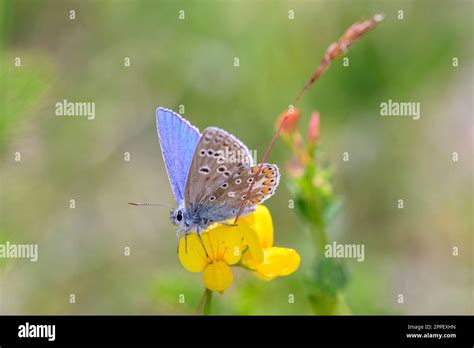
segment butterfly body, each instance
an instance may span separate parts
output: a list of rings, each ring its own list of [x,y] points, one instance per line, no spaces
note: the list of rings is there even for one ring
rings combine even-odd
[[[170,214],[170,219],[173,224],[178,226],[177,234],[180,235],[182,231],[186,235],[194,231],[198,233],[206,229],[215,222],[219,222],[227,220],[235,216],[235,214],[230,214],[228,210],[225,206],[216,207],[202,206],[191,207],[187,209],[183,206],[179,207]]]
[[[272,196],[279,182],[279,176],[278,166],[264,163],[260,169],[254,163],[246,146],[232,135],[221,129],[213,127],[206,128],[202,134],[186,120],[170,110],[158,108],[157,113],[157,128],[163,157],[178,208],[170,214],[171,223],[178,226],[178,237],[182,232],[186,235],[192,232],[200,233],[215,222],[221,222],[235,217],[243,204],[242,214],[246,214],[254,210],[256,205],[261,203]]]

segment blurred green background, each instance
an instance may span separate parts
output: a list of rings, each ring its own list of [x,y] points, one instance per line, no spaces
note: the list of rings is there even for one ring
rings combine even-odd
[[[219,126],[234,134],[262,155],[273,134],[275,117],[289,105],[317,65],[329,44],[337,39],[350,24],[383,12],[386,17],[380,26],[350,48],[348,68],[339,59],[301,101],[301,129],[305,128],[312,110],[321,112],[321,141],[324,153],[335,172],[335,191],[344,204],[329,229],[330,240],[365,244],[365,262],[348,261],[352,281],[344,296],[354,314],[473,314],[472,232],[473,228],[472,144],[473,48],[473,1],[170,1],[137,0],[53,1],[1,1],[1,106],[0,113],[1,207],[0,242],[39,243],[39,260],[35,263],[19,259],[0,260],[0,313],[10,314],[193,314],[203,290],[201,275],[184,271],[176,255],[177,240],[166,209],[130,207],[127,201],[174,203],[156,136],[155,111],[159,105],[176,110],[184,104],[184,117],[200,128]],[[313,257],[309,235],[288,203],[291,198],[283,176],[278,192],[267,204],[274,218],[276,244],[297,249],[303,260],[297,273],[267,283],[237,269],[233,287],[213,300],[213,313],[238,314],[311,314],[302,277],[311,272]],[[421,102],[421,119],[380,117],[379,104],[388,100]],[[96,102],[96,119],[55,117],[55,104],[63,100]],[[269,161],[282,165],[290,156],[281,142],[276,144]],[[400,197],[406,203],[403,211],[396,208]],[[344,151],[350,152],[350,162],[341,160]],[[452,152],[459,152],[459,162],[452,162]],[[76,199],[76,209],[69,209],[69,199]],[[76,294],[76,304],[69,304],[69,294]],[[295,294],[295,304],[287,303],[289,294]],[[76,11],[76,20],[69,20],[69,10]],[[179,10],[185,10],[185,20],[178,20]],[[124,67],[124,57],[130,57],[131,67]],[[405,303],[397,304],[399,293],[404,294]],[[234,56],[240,59],[240,67],[233,67]],[[459,67],[452,66],[453,56],[459,58]],[[287,11],[294,10],[295,18],[289,21]],[[15,57],[21,57],[21,67],[15,67]],[[459,247],[459,256],[451,255],[454,246]],[[397,19],[399,9],[404,11],[404,20]],[[130,152],[131,161],[124,161],[124,152]],[[21,162],[15,161],[15,152],[21,152]],[[179,294],[185,294],[185,304],[179,303]],[[123,256],[128,245],[132,255]]]

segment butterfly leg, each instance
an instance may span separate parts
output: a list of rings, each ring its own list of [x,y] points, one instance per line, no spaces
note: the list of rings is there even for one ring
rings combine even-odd
[[[233,223],[229,224],[230,223],[221,222],[222,225],[230,227],[238,226],[238,225],[237,223]]]
[[[199,228],[196,232],[197,235],[201,243],[206,255],[206,257],[210,257],[209,256],[206,249],[205,245],[202,239],[201,234],[202,231],[199,231]]]
[[[187,255],[187,234],[184,229],[179,229],[176,231],[176,235],[178,239],[178,245],[177,250],[179,254],[179,240],[183,237],[182,233],[183,231],[185,232],[184,236],[185,240],[185,252]]]
[[[182,229],[178,229],[176,232],[176,234],[178,241],[180,240],[182,236],[181,237],[181,232],[183,231]]]

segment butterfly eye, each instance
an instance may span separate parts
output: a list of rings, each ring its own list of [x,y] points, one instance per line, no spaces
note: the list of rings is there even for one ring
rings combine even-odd
[[[178,211],[176,218],[178,222],[181,222],[183,217],[182,212],[180,211]]]

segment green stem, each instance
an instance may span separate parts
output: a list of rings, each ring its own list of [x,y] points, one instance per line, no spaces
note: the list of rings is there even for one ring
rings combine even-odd
[[[212,303],[212,296],[213,292],[208,290],[206,296],[206,298],[203,311],[203,315],[210,315]]]
[[[211,310],[212,300],[212,291],[206,288],[202,296],[201,297],[200,301],[196,310],[196,315],[209,315]]]
[[[338,301],[339,303],[339,313],[337,314],[344,315],[351,315],[352,313],[349,307],[346,302],[345,297],[342,293],[339,293]]]
[[[309,221],[310,223],[311,228],[315,246],[317,251],[322,254],[324,253],[324,250],[327,243],[326,227],[324,223],[322,218],[318,218],[318,221]]]
[[[319,225],[319,226],[317,234],[318,234],[318,239],[319,249],[321,253],[324,253],[325,245],[326,247],[327,241],[326,229],[324,225],[324,224]]]

